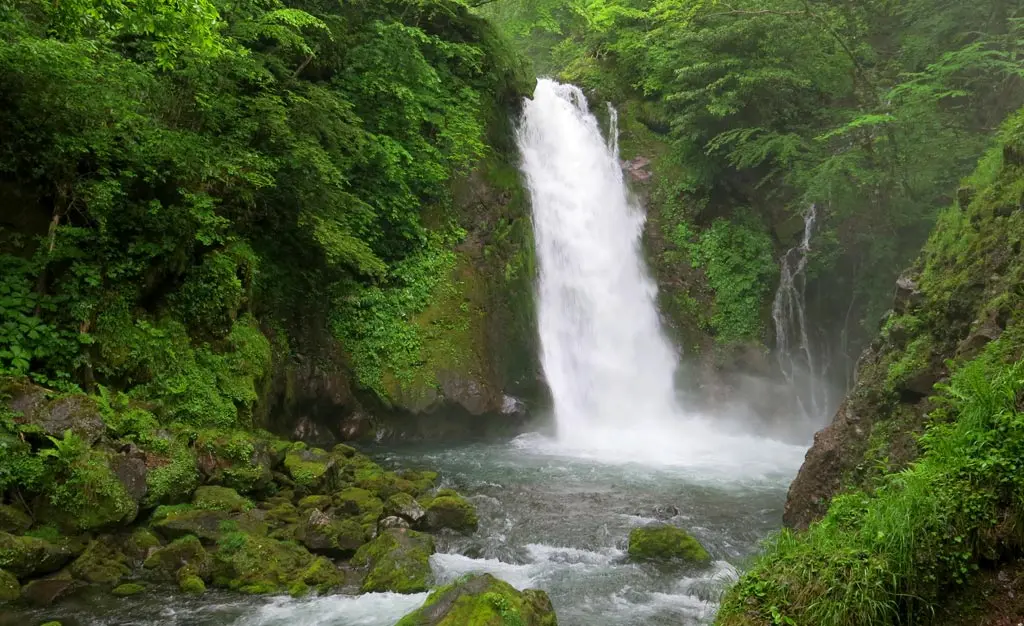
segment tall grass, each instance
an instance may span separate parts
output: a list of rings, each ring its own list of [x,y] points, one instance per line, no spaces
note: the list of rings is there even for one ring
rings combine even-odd
[[[717,622],[725,626],[756,624],[812,626],[901,625],[927,622],[942,599],[943,592],[965,581],[983,558],[993,558],[1020,543],[1024,493],[1024,416],[1017,405],[1024,385],[1024,361],[1008,366],[991,356],[998,352],[997,341],[985,354],[962,367],[940,391],[939,405],[921,442],[924,452],[916,463],[904,471],[886,476],[872,493],[856,492],[835,497],[825,518],[800,535],[785,530],[771,541],[761,557],[725,598]]]

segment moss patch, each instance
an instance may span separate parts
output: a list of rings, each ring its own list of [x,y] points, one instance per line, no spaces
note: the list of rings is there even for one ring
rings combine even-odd
[[[415,593],[425,591],[432,575],[429,560],[435,549],[433,539],[428,535],[404,529],[388,529],[371,542],[360,548],[352,560],[352,564],[358,567],[368,567],[369,571],[361,587],[362,592],[379,592],[390,591],[398,593]]]
[[[632,559],[650,561],[664,561],[679,560],[694,563],[708,563],[712,558],[699,542],[682,529],[667,526],[650,526],[632,529],[629,538],[628,553]]]
[[[557,620],[549,598],[543,591],[535,590],[518,591],[510,585],[488,574],[466,576],[431,593],[424,605],[416,611],[402,618],[395,626],[557,626]]]

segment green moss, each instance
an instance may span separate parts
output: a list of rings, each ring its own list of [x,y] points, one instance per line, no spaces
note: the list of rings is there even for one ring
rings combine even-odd
[[[86,531],[93,530],[113,525],[130,523],[138,513],[138,503],[132,498],[111,467],[113,454],[97,449],[83,448],[81,443],[72,444],[65,440],[64,446],[78,446],[76,450],[54,453],[60,455],[63,468],[60,477],[48,485],[47,494],[49,506],[38,515],[45,520],[52,520],[63,527]]]
[[[253,594],[281,592],[286,591],[299,580],[325,590],[342,585],[342,577],[333,566],[326,568],[306,550],[295,543],[231,532],[218,543],[219,548],[214,556],[214,583],[218,586]]]
[[[17,534],[23,533],[29,529],[32,525],[32,519],[22,510],[12,505],[4,505],[0,504],[0,532],[5,532]]]
[[[170,447],[170,453],[165,463],[151,469],[146,476],[147,492],[143,502],[143,506],[152,507],[157,505],[179,503],[188,499],[199,483],[199,475],[194,454],[184,443],[174,440]]]
[[[202,595],[206,590],[206,585],[196,568],[186,565],[179,569],[176,575],[179,588],[183,593],[194,595]]]
[[[364,525],[375,527],[377,522],[384,512],[384,503],[373,493],[365,489],[357,488],[349,488],[334,495],[334,502],[339,511],[356,518]]]
[[[156,549],[144,562],[147,577],[157,580],[168,581],[176,580],[178,570],[187,564],[204,576],[209,572],[211,564],[210,556],[200,542],[195,536],[185,536],[174,541],[164,547]]]
[[[127,556],[116,545],[117,539],[107,536],[90,542],[84,553],[73,562],[70,567],[71,574],[77,579],[96,584],[115,585],[123,578],[131,574]]]
[[[301,511],[312,509],[325,509],[331,505],[332,501],[332,497],[327,495],[311,495],[300,499],[298,503],[298,509]]]
[[[478,525],[478,518],[474,506],[461,496],[454,494],[435,497],[425,503],[427,528],[436,530],[446,528],[465,533],[476,532]]]
[[[630,532],[628,551],[631,558],[637,560],[656,560],[661,561],[680,560],[695,563],[708,563],[712,558],[699,542],[683,530],[672,526],[649,526],[635,529]]]
[[[438,476],[437,472],[431,471],[420,471],[406,470],[399,472],[399,476],[411,484],[411,490],[407,492],[414,496],[419,496],[429,491],[435,486]]]
[[[223,533],[222,524],[228,520],[230,515],[227,511],[212,509],[197,509],[190,506],[166,512],[162,517],[151,522],[150,526],[152,530],[162,537],[172,540],[189,535],[193,535],[208,541],[216,541]]]
[[[197,489],[193,497],[193,505],[200,509],[215,510],[233,512],[241,512],[250,510],[255,507],[250,500],[241,496],[233,489],[227,487],[211,486],[205,486]]]
[[[329,470],[333,467],[334,461],[330,454],[321,449],[294,448],[286,454],[284,464],[289,475],[298,487],[312,490],[325,485],[329,479]]]
[[[20,585],[17,578],[13,574],[0,568],[0,603],[13,602],[19,599],[20,595]]]
[[[535,590],[518,591],[507,583],[487,574],[465,576],[432,592],[422,607],[401,619],[395,626],[557,626],[557,620],[549,598],[543,591]]]
[[[146,587],[143,585],[135,583],[125,583],[114,588],[111,592],[114,595],[124,597],[136,595],[145,591]]]
[[[72,557],[71,551],[64,545],[58,545],[42,539],[26,536],[15,536],[8,533],[0,532],[0,568],[20,578],[48,573],[58,569]]]
[[[352,559],[352,565],[370,568],[361,588],[363,592],[379,592],[390,591],[398,593],[415,593],[427,590],[432,573],[428,559],[435,549],[433,540],[429,535],[403,529],[388,529],[358,551]]]

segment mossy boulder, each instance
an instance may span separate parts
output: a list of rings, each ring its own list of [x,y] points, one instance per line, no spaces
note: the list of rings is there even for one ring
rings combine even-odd
[[[312,509],[298,526],[295,532],[295,538],[312,552],[321,553],[336,558],[350,558],[360,546],[367,542],[369,533],[359,521],[351,518],[337,519],[318,509]]]
[[[447,528],[458,532],[467,533],[475,532],[478,527],[478,519],[475,508],[468,500],[453,492],[446,492],[445,494],[425,500],[426,515],[424,521],[425,529],[434,531]]]
[[[200,595],[206,592],[206,585],[202,578],[198,569],[190,565],[185,565],[179,569],[176,575],[179,588],[182,592],[193,595]]]
[[[301,511],[306,511],[312,509],[319,509],[324,510],[330,507],[332,503],[332,497],[328,495],[324,495],[312,495],[301,498],[297,504],[298,509]]]
[[[267,435],[243,430],[204,430],[199,433],[193,445],[199,469],[205,482],[232,488],[243,494],[265,493],[273,489],[273,480],[272,468],[277,458],[277,448],[283,443]]]
[[[12,411],[21,415],[14,420],[21,425],[33,426],[46,435],[61,438],[69,430],[90,445],[98,441],[105,431],[106,426],[101,416],[100,407],[94,399],[82,394],[65,394],[49,399],[53,393],[44,388],[25,381],[10,381],[3,385],[2,393],[10,398],[8,405]]]
[[[22,600],[32,605],[42,607],[48,606],[60,599],[65,598],[88,586],[87,583],[74,579],[67,570],[62,571],[43,578],[34,579],[22,586],[21,591]]]
[[[421,495],[433,489],[436,483],[438,476],[437,472],[431,471],[425,471],[406,470],[398,472],[398,476],[404,480],[409,482],[411,486],[410,495],[417,496]]]
[[[671,561],[675,560],[701,564],[710,562],[711,558],[709,554],[699,542],[685,531],[677,527],[666,525],[652,525],[633,529],[629,536],[628,552],[631,559],[642,561]]]
[[[52,543],[43,539],[27,536],[16,536],[8,533],[0,532],[0,568],[5,570],[19,578],[41,575],[56,571],[71,559],[73,555],[71,549],[66,545]]]
[[[178,572],[182,567],[188,566],[201,578],[209,577],[211,570],[211,557],[196,536],[185,536],[174,541],[164,547],[155,549],[149,557],[144,562],[145,574],[148,579],[167,582],[176,580]]]
[[[32,525],[32,519],[21,509],[12,505],[0,505],[0,532],[4,532],[16,534],[21,534],[28,530]]]
[[[361,525],[370,530],[375,529],[378,521],[384,514],[384,502],[372,492],[359,488],[349,488],[334,494],[334,503],[339,515],[344,515],[357,519]]]
[[[89,543],[84,553],[73,562],[69,569],[74,578],[93,584],[115,586],[124,578],[130,575],[129,559],[118,547],[118,539],[108,535],[97,538]]]
[[[141,563],[145,558],[149,556],[151,550],[154,550],[162,545],[160,539],[149,529],[140,527],[133,530],[124,543],[124,554],[133,561]]]
[[[199,509],[235,512],[244,512],[254,508],[252,501],[240,495],[235,489],[219,486],[205,486],[197,488],[192,499],[193,505]]]
[[[146,482],[147,467],[139,454],[120,454],[94,448],[85,451],[67,465],[57,479],[46,485],[46,493],[35,501],[34,506],[37,521],[58,526],[67,533],[85,532],[129,524],[135,520],[147,489]]]
[[[303,547],[293,542],[283,541],[236,532],[228,534],[220,541],[218,549],[214,555],[214,568],[213,581],[217,586],[252,594],[284,592],[301,582],[323,593],[341,585],[345,579],[333,564],[322,557],[315,557]]]
[[[114,596],[124,597],[136,595],[145,591],[146,587],[144,585],[136,583],[125,583],[114,588],[111,592]]]
[[[163,441],[167,449],[156,451],[147,449],[146,463],[149,471],[146,476],[147,492],[141,504],[145,508],[187,502],[200,483],[200,473],[198,469],[196,454],[183,439],[166,432],[159,432],[154,435],[155,439]]]
[[[395,626],[557,626],[557,620],[550,600],[545,592],[538,590],[519,591],[507,583],[487,574],[465,576],[454,582],[432,592],[422,607],[402,618]]]
[[[193,535],[207,541],[214,542],[223,535],[223,525],[229,520],[230,515],[227,511],[214,509],[199,509],[187,505],[166,510],[158,510],[150,526],[155,533],[169,540],[177,539],[184,536]]]
[[[385,506],[385,515],[394,516],[400,517],[414,524],[418,523],[426,517],[426,511],[409,493],[398,493],[391,496],[388,500]]]
[[[12,574],[4,570],[0,569],[0,603],[13,602],[20,598],[20,585],[18,579]]]
[[[433,538],[426,534],[404,529],[387,529],[372,541],[359,549],[351,561],[352,565],[369,568],[361,588],[362,592],[378,592],[415,593],[427,590],[432,574],[429,559],[435,550]]]
[[[335,457],[324,450],[317,448],[308,449],[302,444],[296,444],[285,454],[284,466],[289,476],[298,488],[304,489],[308,493],[326,490],[332,478],[331,472],[337,461]]]

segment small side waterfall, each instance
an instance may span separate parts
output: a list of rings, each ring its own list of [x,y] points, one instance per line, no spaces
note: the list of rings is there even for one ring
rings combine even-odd
[[[578,441],[595,437],[598,430],[658,425],[678,420],[683,415],[676,403],[673,377],[677,364],[675,351],[663,333],[655,302],[656,288],[643,263],[640,241],[645,215],[629,195],[618,156],[617,113],[609,106],[611,129],[605,140],[580,88],[540,79],[532,100],[527,100],[517,138],[533,205],[533,216],[539,266],[538,320],[542,351],[541,360],[554,402],[559,437]]]
[[[776,335],[776,351],[781,371],[792,389],[805,418],[816,421],[822,419],[830,408],[828,388],[824,380],[828,364],[818,360],[808,333],[808,324],[805,298],[806,270],[811,249],[811,242],[818,217],[818,207],[813,203],[804,215],[804,230],[800,244],[788,250],[780,259],[780,283],[775,295],[772,311]]]

